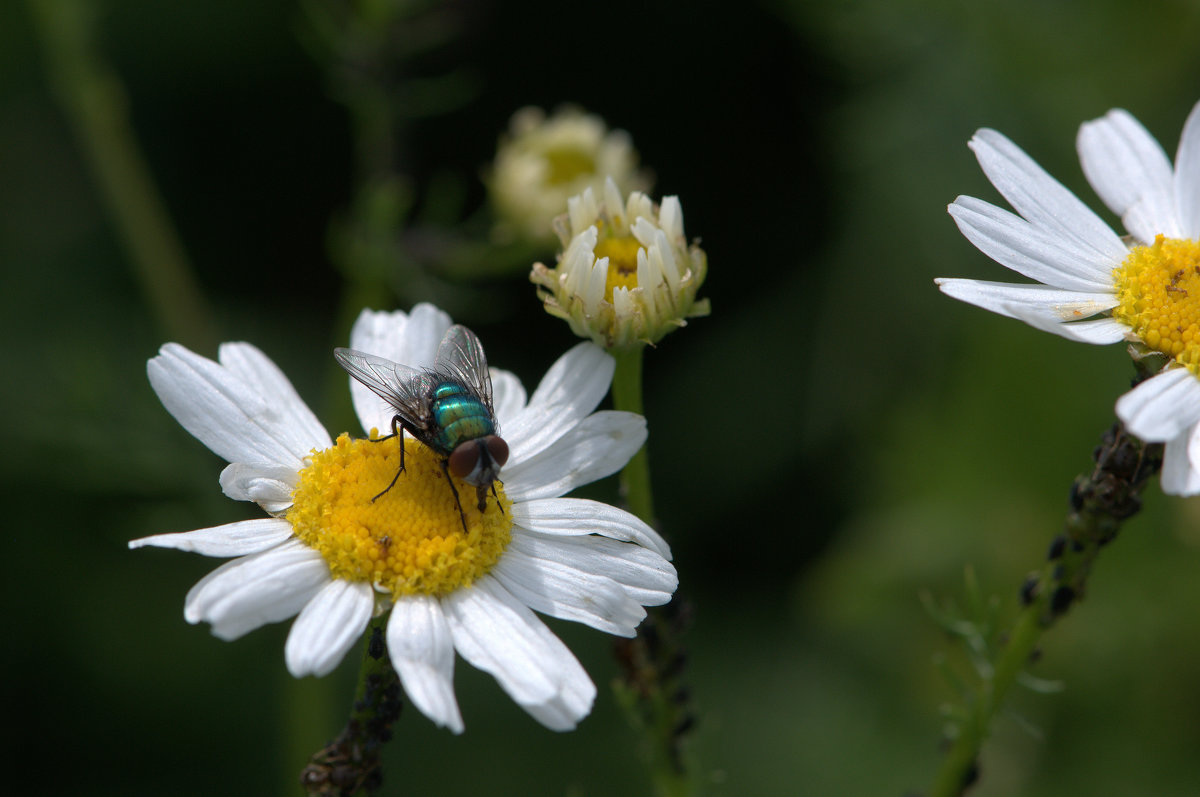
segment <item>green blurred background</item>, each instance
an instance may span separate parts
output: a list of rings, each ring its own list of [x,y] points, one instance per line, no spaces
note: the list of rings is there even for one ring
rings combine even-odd
[[[962,659],[921,607],[920,592],[961,601],[966,566],[1011,617],[1020,585],[1062,523],[1070,481],[1083,469],[1133,371],[1121,346],[1091,349],[940,297],[933,276],[1009,277],[959,235],[944,208],[960,192],[998,201],[965,144],[977,126],[1000,128],[1098,210],[1073,154],[1077,125],[1119,105],[1136,114],[1173,154],[1183,120],[1200,94],[1200,10],[1194,2],[885,2],[720,4],[474,2],[438,6],[397,27],[389,47],[413,52],[387,80],[406,113],[389,156],[414,204],[398,259],[416,260],[444,219],[483,212],[482,173],[513,110],[573,101],[630,133],[661,194],[681,195],[688,234],[703,238],[713,312],[646,355],[656,504],[695,614],[688,661],[699,720],[692,747],[709,795],[892,794],[925,788],[939,760],[940,705],[956,697],[933,658]],[[10,794],[290,794],[306,756],[339,728],[352,692],[357,650],[330,679],[294,682],[282,664],[286,622],[227,645],[181,620],[183,595],[216,562],[171,551],[126,551],[127,539],[259,516],[219,494],[220,460],[176,426],[147,386],[143,364],[172,333],[173,308],[151,307],[48,76],[48,62],[30,11],[50,2],[0,4],[0,266],[4,371],[6,537],[14,546],[5,583],[4,729]],[[215,340],[251,340],[277,361],[332,430],[355,430],[330,348],[345,341],[350,312],[363,302],[337,266],[363,165],[344,98],[360,64],[329,65],[311,14],[339,2],[93,2],[94,43],[123,86],[131,125],[212,312],[212,337],[181,341],[212,357]],[[1154,485],[1140,514],[1102,556],[1087,597],[1046,640],[1035,674],[1066,683],[1056,696],[1018,691],[984,751],[978,795],[1197,794],[1200,740],[1200,502],[1165,498]],[[606,685],[616,674],[606,636],[552,622],[602,688],[594,712],[574,734],[553,735],[529,719],[485,676],[460,663],[455,677],[468,732],[457,739],[407,710],[386,755],[386,794],[592,795],[646,793],[632,739]],[[438,295],[484,338],[492,363],[518,372],[529,385],[573,341],[564,325],[543,314],[522,269]]]

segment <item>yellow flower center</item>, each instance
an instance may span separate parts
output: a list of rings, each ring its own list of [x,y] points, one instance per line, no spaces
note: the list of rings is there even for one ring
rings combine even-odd
[[[351,438],[343,433],[333,447],[314,452],[300,476],[287,517],[299,539],[320,552],[329,565],[333,577],[353,581],[369,581],[379,589],[398,595],[416,594],[443,595],[470,584],[496,564],[511,538],[511,504],[499,483],[494,484],[500,502],[489,493],[484,513],[478,512],[476,487],[454,478],[466,523],[466,531],[439,457],[433,450],[411,438],[405,438],[405,470],[386,493],[373,500],[396,477],[400,462],[399,437],[378,441]]]
[[[1178,362],[1200,376],[1200,242],[1166,238],[1160,234],[1151,246],[1135,246],[1120,267],[1113,272],[1120,305],[1113,310],[1113,317],[1127,324],[1148,347],[1173,357]]]
[[[614,287],[637,288],[637,255],[642,244],[632,235],[613,236],[604,234],[602,229],[602,236],[595,247],[594,254],[597,259],[608,257],[609,261],[605,290],[605,300],[611,302]]]
[[[584,150],[570,147],[560,147],[547,150],[545,156],[548,167],[546,182],[551,185],[561,185],[570,183],[580,176],[592,174],[596,168],[594,160],[590,153]]]

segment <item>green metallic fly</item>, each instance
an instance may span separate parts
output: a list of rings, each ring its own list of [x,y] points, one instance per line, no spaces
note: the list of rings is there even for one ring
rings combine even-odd
[[[389,491],[405,469],[403,436],[404,430],[441,456],[441,466],[454,495],[465,531],[466,519],[451,474],[476,487],[479,512],[484,512],[489,489],[495,495],[494,483],[509,454],[508,444],[499,436],[499,427],[493,409],[491,380],[482,346],[476,336],[464,326],[454,325],[449,328],[441,340],[432,367],[414,368],[349,348],[335,348],[335,358],[347,372],[389,405],[395,413],[391,420],[391,433],[379,441],[400,435],[401,462],[399,470],[389,486],[371,500],[377,500]]]

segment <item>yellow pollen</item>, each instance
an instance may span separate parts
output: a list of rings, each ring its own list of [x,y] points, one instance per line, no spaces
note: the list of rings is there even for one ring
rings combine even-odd
[[[372,501],[396,476],[400,463],[399,437],[378,441],[351,438],[343,433],[333,447],[314,452],[300,477],[287,518],[299,539],[323,554],[334,578],[371,582],[379,589],[398,595],[416,594],[443,595],[466,586],[490,570],[511,540],[511,504],[498,481],[494,484],[499,500],[489,490],[485,512],[479,513],[476,487],[454,478],[467,527],[465,533],[459,511],[441,465],[441,458],[426,446],[411,438],[405,438],[405,470],[386,493]]]
[[[605,290],[605,300],[611,302],[614,287],[637,288],[637,254],[642,245],[633,235],[613,236],[603,236],[603,230],[602,235],[595,248],[594,254],[597,259],[608,257],[609,261]]]
[[[595,170],[596,166],[591,154],[584,150],[570,147],[560,147],[547,150],[545,156],[548,169],[545,182],[551,185],[561,185],[570,183],[580,176],[592,174]]]
[[[1160,234],[1151,246],[1135,246],[1120,267],[1114,270],[1117,297],[1121,303],[1113,311],[1114,318],[1128,325],[1148,347],[1168,355],[1200,377],[1200,242],[1166,238]]]

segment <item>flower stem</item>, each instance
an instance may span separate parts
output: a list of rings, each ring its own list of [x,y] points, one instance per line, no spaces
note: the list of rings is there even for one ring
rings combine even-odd
[[[968,707],[968,718],[957,728],[957,732],[934,780],[927,797],[957,797],[979,777],[978,755],[992,721],[1008,692],[1035,653],[1043,634],[1083,595],[1095,559],[1101,549],[1114,539],[1122,523],[1141,509],[1140,493],[1150,478],[1162,469],[1162,444],[1144,444],[1128,434],[1118,422],[1105,435],[1094,455],[1096,464],[1092,474],[1078,477],[1071,489],[1071,511],[1065,522],[1063,532],[1051,543],[1048,560],[1035,580],[1031,580],[1021,591],[1024,606],[976,699]]]
[[[657,797],[686,797],[694,792],[694,782],[689,776],[683,753],[683,743],[693,724],[689,693],[683,678],[686,660],[682,637],[690,618],[690,607],[677,598],[669,604],[650,611],[636,638],[618,640],[613,651],[622,669],[622,676],[614,684],[614,690],[632,726],[642,734],[642,749]],[[643,414],[642,368],[644,346],[612,351],[616,361],[612,390],[614,409]],[[649,524],[654,524],[654,511],[647,451],[644,445],[630,460],[620,474],[622,492],[631,512]]]
[[[612,386],[613,405],[615,409],[644,415],[642,378],[643,356],[644,347],[638,346],[623,350],[614,350],[616,365]],[[654,514],[647,448],[644,444],[627,464],[620,474],[622,491],[631,511],[645,522],[654,525]]]
[[[325,747],[315,753],[300,775],[301,783],[308,795],[349,797],[353,795],[374,793],[382,784],[382,769],[381,754],[383,745],[391,736],[391,728],[399,716],[402,706],[399,681],[386,650],[383,631],[388,615],[373,619],[368,628],[355,698],[350,717],[340,734]]]

